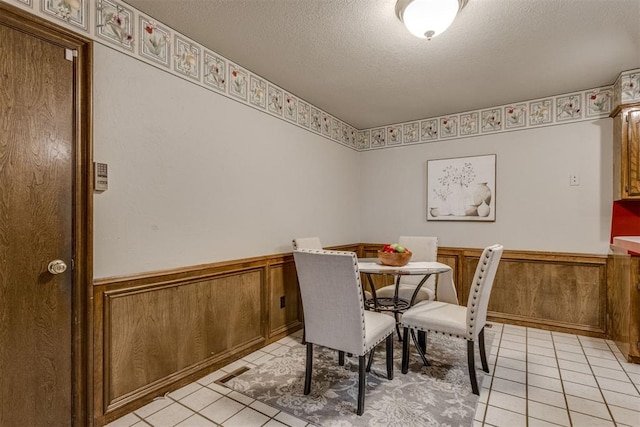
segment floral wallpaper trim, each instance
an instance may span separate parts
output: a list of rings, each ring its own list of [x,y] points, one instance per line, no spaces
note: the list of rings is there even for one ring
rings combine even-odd
[[[125,48],[130,51],[133,51],[135,46],[135,20],[133,11],[126,7],[111,0],[99,0],[96,4],[96,35],[102,38],[108,42]]]
[[[267,89],[267,84],[264,80],[257,77],[258,76],[251,75],[250,80],[250,103],[262,110],[266,109]]]
[[[625,71],[621,73],[614,84],[613,95],[613,102],[614,106],[627,103],[638,101],[640,100],[640,69],[634,69],[636,70]]]
[[[109,47],[213,92],[283,120],[307,131],[355,150],[357,141],[357,129],[281,88],[178,32],[138,10],[124,1],[118,0],[0,0],[92,39],[96,42]]]
[[[188,77],[197,81],[201,81],[200,72],[201,55],[202,49],[197,44],[184,39],[177,34],[174,34],[174,43],[176,52],[174,56],[174,69],[183,75]]]
[[[83,31],[87,31],[89,25],[88,23],[89,17],[88,0],[41,0],[40,9],[45,15],[47,18],[52,17],[58,20],[60,20],[72,26],[72,28],[79,29]],[[27,3],[23,1],[19,1],[17,2],[23,5],[31,5],[31,2]]]
[[[144,57],[164,66],[164,67],[169,68],[171,64],[170,54],[171,48],[171,33],[168,29],[154,21],[154,20],[143,15],[139,16],[139,24],[140,44],[139,49],[140,57]]]
[[[247,101],[249,79],[249,75],[248,71],[233,63],[229,62],[228,64],[229,74],[229,93],[235,97],[245,102]]]
[[[575,122],[605,117],[619,104],[640,101],[640,69],[623,71],[613,85],[508,105],[367,129],[359,130],[268,81],[157,21],[121,0],[0,0],[88,37],[97,42],[214,92],[297,126],[310,132],[358,151],[430,142]]]
[[[226,78],[227,62],[216,54],[205,49],[204,52],[204,73],[203,71],[204,84],[221,92],[226,92],[227,85],[226,82]]]
[[[613,85],[545,98],[445,116],[395,124],[387,125],[386,129],[419,129],[419,141],[410,133],[399,134],[394,141],[385,140],[379,133],[379,128],[358,130],[357,145],[358,150],[378,149],[395,146],[422,143],[484,135],[570,123],[608,117],[616,105],[616,94],[625,103],[640,101],[640,69],[621,73],[621,78]],[[371,136],[371,144],[365,143],[364,133]]]

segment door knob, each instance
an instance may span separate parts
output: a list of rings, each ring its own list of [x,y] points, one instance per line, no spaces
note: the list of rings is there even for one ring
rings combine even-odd
[[[61,260],[52,260],[48,265],[48,271],[52,274],[60,274],[66,271],[67,267],[67,266],[65,262]]]

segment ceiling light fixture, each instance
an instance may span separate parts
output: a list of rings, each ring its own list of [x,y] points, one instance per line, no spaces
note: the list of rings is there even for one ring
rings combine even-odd
[[[443,32],[451,25],[459,11],[467,4],[468,0],[398,0],[396,6],[396,14],[406,27],[410,33],[419,38],[425,38],[429,40]]]

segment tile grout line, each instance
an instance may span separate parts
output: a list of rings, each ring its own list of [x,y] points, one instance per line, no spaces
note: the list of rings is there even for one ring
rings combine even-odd
[[[608,381],[605,385],[612,390],[605,390],[615,394],[615,383],[610,383],[613,387],[607,385],[609,380],[616,381],[625,382],[625,378],[633,387],[631,390],[638,392],[640,386],[633,382],[632,376],[636,373],[632,370],[627,371],[625,361],[614,351],[617,347],[613,344],[603,339],[596,338],[593,342],[586,339],[582,341],[581,336],[573,334],[567,336],[578,341],[576,350],[566,350],[576,354],[576,358],[566,356],[560,357],[557,346],[563,344],[576,345],[568,341],[563,341],[561,336],[556,336],[552,331],[548,331],[558,373],[563,397],[566,407],[565,409],[568,417],[568,427],[578,426],[572,418],[571,411],[568,402],[568,397],[576,398],[599,403],[597,400],[597,392],[593,391],[595,395],[590,399],[590,392],[585,396],[580,395],[583,393],[567,395],[565,385],[575,384],[592,389],[597,387],[600,396],[607,409],[610,419],[605,419],[602,414],[600,416],[587,413],[579,409],[575,411],[577,416],[591,417],[595,419],[612,423],[612,425],[623,425],[615,420],[611,407],[627,409],[637,413],[638,411],[627,407],[609,403],[606,399],[604,393],[605,389],[600,386],[601,381]],[[250,406],[254,402],[260,402],[254,398],[251,404],[246,404],[231,397],[227,394],[223,394],[221,391],[210,388],[213,384],[204,385],[195,381],[199,385],[199,389],[206,389],[218,392],[224,397],[240,404],[242,408],[230,416],[222,423],[218,423],[207,417],[199,412],[190,408],[178,400],[177,397],[171,397],[168,392],[163,396],[159,396],[153,400],[158,400],[161,398],[168,398],[169,406],[176,402],[182,407],[188,409],[191,413],[186,419],[178,422],[174,426],[183,422],[192,417],[196,414],[211,422],[215,427],[222,427],[234,417],[247,408],[260,414],[266,418],[265,422],[261,424],[263,426],[271,421],[283,424],[290,427],[290,425],[276,418],[281,413],[287,414],[286,412],[278,411],[272,416]],[[504,346],[512,340],[505,340],[509,331],[502,323],[499,334],[494,338],[497,342],[496,348],[495,359],[491,366],[493,370],[486,380],[488,380],[486,391],[487,395],[483,416],[476,421],[483,427],[489,427],[494,425],[487,422],[488,409],[490,408],[489,401],[494,392],[493,387],[496,386],[495,379],[496,370],[503,351],[510,349],[510,345]],[[530,421],[529,374],[528,370],[529,358],[529,340],[538,337],[535,333],[539,329],[524,327],[524,340],[525,352],[524,356],[525,370],[525,379],[524,383],[525,389],[525,426],[533,426],[538,420],[555,425],[557,421],[548,421],[532,415]],[[212,383],[223,386],[230,391],[234,391],[222,383],[218,382],[226,377],[231,377],[244,367],[240,367],[230,372],[219,370],[223,375]],[[574,372],[580,374],[589,375],[595,380],[596,386],[591,386],[580,381],[579,377],[572,378]],[[154,424],[134,412],[131,412],[138,421],[131,424],[126,424],[130,426],[136,424],[142,421],[141,425],[153,427]],[[609,355],[613,355],[616,363],[599,365],[599,359],[608,360]],[[587,370],[580,367],[580,364],[584,365],[584,362],[578,362],[577,355],[584,357],[590,374],[586,374]],[[561,361],[569,363],[565,368],[570,378],[563,378],[563,372],[560,366]],[[601,368],[606,370],[600,382],[596,376],[594,369],[599,369]],[[272,351],[278,351],[283,347],[291,350],[291,345],[285,344],[281,344],[278,340],[278,347],[272,347]],[[618,371],[618,367],[625,374],[620,376],[607,374],[608,370],[612,370]],[[532,360],[532,367],[539,365],[549,365],[543,361],[538,361]],[[166,408],[166,407],[148,414],[147,418],[151,417]],[[548,375],[544,375],[544,372],[538,374],[546,377],[553,378],[553,372],[549,370]],[[250,362],[243,360],[247,366],[251,366],[251,368],[256,368],[260,365],[254,365]],[[197,391],[193,391],[179,398],[184,399]],[[594,354],[588,356],[585,348],[589,348]],[[634,396],[633,392],[623,392],[624,395]],[[594,366],[588,357],[594,357]],[[307,423],[304,427],[310,427],[314,424]],[[531,400],[531,403],[536,402],[542,404],[546,403]],[[512,358],[503,356],[502,359],[510,359]],[[206,408],[214,402],[212,402],[204,407]],[[516,414],[519,412],[507,411]],[[601,343],[606,344],[600,348]],[[516,396],[517,394],[507,393]],[[545,338],[540,335],[540,339]],[[602,354],[597,352],[602,350]],[[576,366],[571,364],[576,362]],[[590,344],[588,347],[585,342]],[[577,352],[578,347],[581,351]]]
[[[529,378],[529,371],[528,373],[529,368],[528,364],[529,356],[528,358],[529,353],[528,349],[529,339],[529,329],[528,326],[525,330],[525,400],[525,425],[528,427],[529,425],[529,386],[528,382]]]
[[[267,423],[271,420],[279,421],[274,418],[282,411],[279,411],[272,417],[257,410],[244,403],[237,400],[232,397],[223,394],[222,397],[226,397],[231,400],[240,404],[243,405],[243,409],[235,413],[224,420],[222,424],[218,423],[200,412],[200,410],[196,411],[170,396],[169,397],[169,392],[163,396],[169,399],[187,409],[211,422],[217,426],[222,426],[233,417],[246,408],[251,409],[267,417],[268,419],[263,425]],[[240,368],[212,382],[225,387],[224,383],[219,383],[220,379],[227,378],[227,380],[234,378],[242,368]],[[208,387],[208,385],[201,385],[202,388],[206,388],[214,392],[216,391]],[[183,398],[192,395],[195,391],[184,396]],[[204,407],[203,409],[214,403],[215,401]],[[177,423],[179,424],[186,420],[183,420]],[[148,424],[144,419],[142,420]],[[228,390],[232,391],[234,390],[230,389]],[[258,401],[255,398],[254,401]],[[187,419],[191,417],[191,414]]]
[[[640,394],[640,385],[636,384],[633,380],[629,374],[629,373],[624,367],[615,353],[614,349],[618,351],[617,346],[613,348],[612,347],[606,339],[605,342],[614,356],[616,361],[631,383],[638,393],[639,396]],[[633,363],[631,362],[625,362],[628,363]],[[615,406],[617,405],[612,405]]]
[[[243,373],[251,369],[259,367],[259,366],[245,360],[246,363],[252,366],[249,369],[246,365],[237,369],[232,372],[228,373],[217,380],[213,382],[228,389],[233,393],[234,390],[226,386],[226,382]],[[290,427],[290,425],[280,420],[276,419],[277,416],[282,413],[298,418],[294,415],[284,411],[278,410],[278,412],[272,416],[264,413],[252,407],[229,396],[225,395],[228,398],[243,405],[243,406],[259,413],[267,417],[268,419],[263,425],[273,420],[286,426]],[[262,351],[268,355],[277,356],[271,352],[265,352],[263,347],[262,349],[256,351]],[[291,349],[291,346],[284,344],[280,344],[278,348],[285,346],[287,347],[287,351]],[[234,416],[241,411],[239,411],[224,421],[228,421]],[[256,398],[250,403],[259,402]],[[227,380],[223,383],[219,381],[224,379]],[[222,427],[224,424],[216,424]],[[310,424],[308,422],[305,426]]]
[[[130,427],[136,424],[141,421],[148,425],[145,420],[134,412],[133,411],[133,415],[138,418],[138,421],[134,423],[129,425],[129,427]]]
[[[504,332],[504,325],[502,325],[497,349],[496,356],[490,382],[487,393],[487,400],[485,404],[485,408],[484,413],[482,419],[482,424],[484,427],[489,405],[489,400],[493,386],[493,382],[495,377],[495,372],[497,365],[499,354],[501,348],[502,340]]]
[[[560,372],[560,361],[566,360],[566,359],[559,358],[557,351],[556,342],[556,337],[551,332],[551,340],[554,352],[554,357],[556,364],[556,368],[558,369],[560,378],[559,379],[561,383],[563,397],[565,402],[566,407],[564,408],[567,412],[569,419],[570,424],[573,425],[573,421],[571,415],[567,399],[567,394],[563,384],[568,383],[577,384],[579,385],[591,388],[598,388],[602,396],[603,393],[597,381],[596,382],[597,386],[593,387],[583,384],[579,382],[570,381],[562,379],[562,375]],[[575,412],[583,415],[601,420],[608,421],[612,422],[617,425],[612,415],[610,409],[609,412],[612,418],[606,419],[596,415],[592,415],[578,410]],[[582,346],[582,342],[579,338],[579,336],[574,334],[572,337],[578,341],[581,353],[576,353],[586,358],[587,355],[584,350],[585,346]],[[636,390],[637,386],[635,385],[622,365],[622,364],[618,358],[615,359],[619,364],[621,369],[626,375]],[[614,405],[607,403],[603,395],[603,401],[607,407],[612,406],[619,407],[624,409],[628,409],[622,406]],[[529,404],[528,389],[528,374],[527,376],[527,382],[526,380],[527,388],[526,400],[527,402],[527,410]],[[526,366],[526,373],[528,373],[528,350],[525,356],[527,361]],[[569,368],[567,370],[572,372],[581,373],[585,373]],[[592,369],[591,369],[591,378],[597,379]],[[593,400],[591,399],[587,397],[576,396],[582,399],[589,400]],[[528,345],[528,333],[525,340]],[[541,420],[542,419],[535,417],[531,417],[537,420]],[[551,422],[543,420],[543,421],[554,424],[556,424]],[[594,400],[594,402],[601,403],[601,402]],[[486,423],[487,427],[491,424]],[[610,350],[610,345],[608,345],[608,349]],[[601,341],[606,342],[606,339]],[[542,374],[538,375],[547,376]],[[567,361],[571,362],[571,360],[567,360]],[[484,421],[487,418],[483,418]],[[560,409],[564,409],[559,407],[558,407]],[[538,364],[534,362],[534,364]],[[628,393],[624,393],[625,395]],[[528,411],[527,414],[528,417]]]
[[[195,414],[199,415],[215,424],[216,426],[220,426],[220,424],[219,424],[197,411],[190,408],[178,400],[175,399],[171,397],[167,393],[165,396],[174,402],[189,410]],[[184,398],[191,395],[196,392],[192,392],[182,398]],[[214,403],[215,401],[210,403],[210,404],[205,406],[205,408]],[[209,388],[206,386],[201,386],[204,388]],[[185,419],[187,419],[194,415],[190,415],[190,416]],[[178,424],[183,421],[185,420],[181,420]]]
[[[489,400],[491,393],[493,390],[493,381],[495,377],[495,367],[494,372],[492,376],[491,383],[488,393],[484,416],[483,419],[483,425],[493,426],[493,424],[486,423],[486,415],[488,411],[489,406]],[[499,345],[498,346],[498,350],[496,354],[496,361],[495,366],[497,366],[498,357],[501,349],[502,340],[504,332],[504,326],[501,332]],[[518,413],[510,410],[498,407],[496,408],[507,411],[512,412],[517,414]],[[511,368],[506,368],[509,369]]]
[[[562,375],[562,371],[560,368],[560,360],[558,356],[555,339],[553,334],[554,333],[550,332],[553,349],[559,376],[561,388],[562,388],[563,398],[565,402],[566,410],[569,421],[569,426],[573,427],[573,422],[567,398],[567,395],[564,382]],[[577,335],[573,335],[578,341],[580,344],[580,341]],[[584,354],[584,348],[583,350],[583,354],[586,360],[586,354]]]
[[[594,372],[588,357],[587,356],[586,352],[584,352],[584,347],[582,342],[579,338],[578,340],[587,361],[587,364],[595,380],[604,403],[614,425],[617,425],[606,398],[603,392],[597,377]],[[611,350],[611,349],[607,343],[609,350],[613,355],[618,363],[620,363],[615,355]],[[624,367],[623,370],[624,372]]]

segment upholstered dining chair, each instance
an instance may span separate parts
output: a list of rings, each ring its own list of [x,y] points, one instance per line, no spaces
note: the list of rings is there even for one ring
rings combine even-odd
[[[396,324],[393,318],[384,314],[365,310],[357,257],[354,252],[331,251],[308,249],[301,249],[293,252],[301,293],[305,322],[306,348],[306,364],[304,394],[309,394],[311,390],[313,355],[313,346],[318,345],[358,356],[359,370],[357,414],[362,415],[364,407],[366,364],[365,358],[381,341],[386,340],[386,362],[388,379],[393,379],[393,332]]]
[[[474,344],[477,340],[483,371],[489,372],[486,356],[484,337],[484,329],[486,322],[487,308],[493,283],[503,250],[503,245],[496,244],[485,248],[479,260],[472,283],[466,307],[441,301],[424,301],[415,305],[403,313],[401,322],[404,329],[404,334],[406,338],[403,343],[402,372],[407,374],[409,362],[409,329],[415,338],[414,331],[442,333],[467,340],[467,354],[469,374],[473,393],[479,394],[475,368],[474,353]],[[425,366],[429,364],[424,352],[420,345],[415,345]]]
[[[306,237],[302,238],[293,238],[292,243],[293,250],[302,249],[323,249],[323,247],[319,238],[320,237]],[[366,299],[372,298],[372,294],[369,291],[365,290],[364,293]]]
[[[432,300],[436,299],[452,303],[457,303],[457,295],[451,272],[439,275],[434,275],[428,279],[426,283],[421,287],[414,302],[415,303],[426,300]],[[400,236],[398,240],[399,244],[410,249],[413,254],[411,260],[413,262],[432,262],[437,261],[438,243],[437,237],[425,236]],[[398,289],[398,296],[403,299],[410,301],[415,290],[422,278],[421,276],[409,275],[405,275],[400,278],[400,283]],[[395,284],[382,287],[375,292],[378,297],[393,297],[395,292]],[[438,282],[438,294],[436,298],[436,279]]]
[[[319,238],[320,237],[306,237],[302,238],[293,238],[292,243],[293,250],[302,249],[323,249],[323,247]]]

